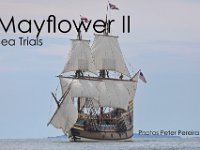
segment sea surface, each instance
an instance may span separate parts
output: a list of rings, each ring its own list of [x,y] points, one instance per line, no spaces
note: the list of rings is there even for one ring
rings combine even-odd
[[[0,140],[0,150],[86,150],[138,150],[200,150],[200,138],[189,138],[187,139],[135,139],[132,141],[127,142],[117,141],[110,141],[88,142],[70,142],[69,140],[65,139],[18,139]]]

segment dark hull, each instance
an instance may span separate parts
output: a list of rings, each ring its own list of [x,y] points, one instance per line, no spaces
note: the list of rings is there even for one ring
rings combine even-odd
[[[71,132],[74,137],[72,137],[72,138],[76,137],[74,138],[81,138],[79,139],[83,138],[97,140],[124,140],[132,138],[133,134],[133,129],[128,130],[124,132],[116,131],[105,131],[107,132],[99,131],[87,131],[81,130],[74,128],[73,129],[72,127]]]

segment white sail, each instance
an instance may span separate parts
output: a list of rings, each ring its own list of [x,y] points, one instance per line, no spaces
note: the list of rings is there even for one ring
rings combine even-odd
[[[129,96],[128,92],[122,83],[118,82],[119,81],[106,80],[105,81],[99,84],[98,88],[100,92],[99,95],[99,100],[101,105],[104,106],[119,108],[121,108],[127,110]]]
[[[70,90],[68,95],[72,98],[73,97],[90,98],[94,99],[95,104],[96,106],[100,105],[106,107],[110,107],[121,108],[127,110],[128,104],[128,103],[133,97],[135,93],[134,89],[137,83],[137,82],[130,81],[110,80],[105,79],[99,80],[77,79],[63,78],[61,77],[60,79],[63,92],[66,91],[70,84]],[[80,99],[83,100],[85,99]]]
[[[67,95],[70,95],[72,97],[78,97],[93,98],[97,99],[98,92],[96,86],[96,82],[89,80],[76,79],[64,78],[61,77],[60,80],[61,85],[63,92],[67,90],[68,87],[71,83],[69,94]]]
[[[65,133],[69,131],[74,125],[76,122],[78,118],[78,112],[76,108],[74,106],[72,102],[72,100],[68,95],[64,100],[61,105],[57,110],[54,115],[50,123],[56,128],[61,128],[64,132]]]
[[[96,74],[96,69],[95,67],[93,58],[91,53],[91,49],[89,45],[89,41],[87,40],[81,40],[75,39],[70,41],[72,41],[72,46],[69,52],[69,57],[67,62],[64,68],[63,73],[71,71],[74,71],[79,70],[91,72],[95,74]]]
[[[133,100],[136,91],[137,81],[118,81],[106,80],[100,84],[98,88],[99,88],[100,94],[99,100],[101,105],[104,106],[108,106],[117,108],[121,108],[127,110],[127,108],[129,101]]]
[[[95,33],[95,37],[94,42],[92,48],[92,53],[94,57],[95,65],[96,69],[99,70],[110,70],[119,72],[129,77],[130,77],[130,75],[126,65],[118,42],[118,38],[117,36],[101,35],[96,35]]]

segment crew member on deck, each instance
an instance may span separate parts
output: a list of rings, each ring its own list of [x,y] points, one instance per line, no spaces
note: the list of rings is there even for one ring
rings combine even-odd
[[[121,80],[123,79],[123,75],[122,73],[119,77]]]
[[[75,75],[75,77],[83,77],[84,76],[82,71],[80,70],[76,70]]]
[[[106,74],[109,79],[109,72],[110,71],[106,70]]]

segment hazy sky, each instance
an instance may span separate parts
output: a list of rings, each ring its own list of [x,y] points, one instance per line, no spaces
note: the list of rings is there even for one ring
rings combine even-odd
[[[199,88],[200,80],[200,1],[196,0],[109,0],[119,7],[120,11],[110,11],[108,14],[109,18],[116,19],[111,28],[112,34],[119,35],[119,40],[121,48],[131,73],[133,74],[141,68],[148,82],[148,84],[139,83],[135,99],[134,112],[134,128],[136,133],[140,130],[195,130],[200,131],[200,118],[199,120],[200,108]],[[66,61],[67,52],[70,47],[69,39],[77,37],[74,30],[67,34],[54,33],[49,34],[44,30],[39,38],[43,39],[43,46],[37,46],[33,47],[27,46],[2,46],[0,43],[0,138],[35,138],[62,135],[62,131],[46,125],[54,111],[55,105],[50,93],[51,91],[55,91],[59,81],[55,76],[59,74],[62,70]],[[52,14],[56,16],[57,20],[65,19],[78,21],[80,15],[86,16],[93,20],[105,18],[106,10],[107,0],[57,0],[59,1],[45,0],[41,1],[37,0],[32,1],[22,0],[0,0],[0,16],[6,24],[13,15],[17,22],[23,19],[35,19],[40,22]],[[14,34],[11,32],[5,34],[0,23],[0,40],[7,38],[15,38],[18,42],[18,36],[34,38],[36,33],[34,28],[32,34],[22,34],[18,31]],[[122,33],[122,15],[130,15],[131,19],[131,33]],[[88,33],[83,33],[83,37],[93,41],[93,31],[91,27]]]

